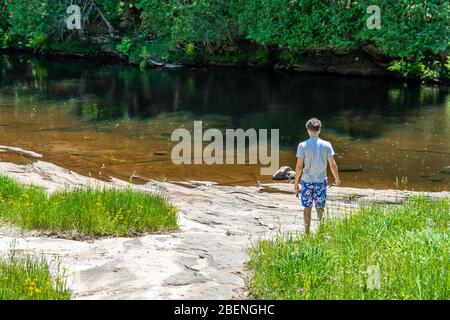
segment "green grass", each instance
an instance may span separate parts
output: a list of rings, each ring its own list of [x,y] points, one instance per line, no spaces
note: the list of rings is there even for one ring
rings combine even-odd
[[[363,208],[348,218],[337,218],[324,221],[314,235],[303,237],[298,235],[258,241],[249,251],[251,257],[249,265],[253,270],[253,275],[248,284],[250,292],[257,298],[268,299],[449,299],[449,243],[450,199],[435,201],[424,198],[412,198],[402,205],[388,207],[374,206]],[[371,289],[368,285],[368,270],[369,266],[378,266],[380,270],[380,289]]]
[[[7,177],[0,175],[0,219],[14,224],[25,229],[35,229],[68,236],[74,238],[108,236],[130,236],[153,232],[165,232],[177,229],[177,210],[163,196],[159,195],[125,189],[98,189],[90,188],[76,189],[69,191],[61,191],[48,196],[44,189],[34,186],[22,185]]]
[[[52,276],[49,270],[49,266],[44,258],[34,258],[30,256],[19,258],[12,255],[7,258],[0,258],[0,300],[66,300],[71,298],[71,291],[67,289],[64,274],[60,272],[57,276]]]

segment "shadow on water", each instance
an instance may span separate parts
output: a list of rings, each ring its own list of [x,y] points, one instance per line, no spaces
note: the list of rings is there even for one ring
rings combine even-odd
[[[449,151],[448,134],[450,129],[448,87],[437,87],[406,83],[378,78],[374,79],[318,75],[289,74],[252,70],[218,69],[147,69],[142,71],[134,67],[120,64],[109,64],[101,61],[85,62],[73,60],[50,61],[27,56],[2,55],[0,61],[0,107],[5,107],[9,103],[24,108],[32,106],[36,112],[51,105],[55,108],[66,104],[72,106],[68,117],[81,127],[85,126],[108,132],[119,122],[144,123],[168,114],[172,130],[179,124],[186,125],[186,121],[201,120],[219,128],[280,128],[281,145],[292,154],[297,143],[305,137],[304,122],[314,115],[323,121],[325,138],[331,140],[344,161],[351,166],[363,166],[368,175],[377,173],[382,162],[404,156],[400,149],[422,150],[420,146],[410,146],[408,142],[421,137],[445,152]],[[377,161],[356,156],[359,148],[360,155],[369,152],[375,158],[380,148],[391,148],[392,153]],[[445,159],[433,170],[422,170],[423,176],[432,176],[450,164]],[[127,133],[141,137],[147,134],[137,125]],[[65,130],[53,122],[46,130]],[[373,161],[372,171],[365,166],[364,161]],[[441,139],[435,137],[434,128],[440,128]],[[390,177],[392,183],[402,177],[397,175]],[[170,129],[160,134],[170,138]],[[395,149],[386,139],[391,142],[395,140]],[[385,144],[374,147],[380,140]]]

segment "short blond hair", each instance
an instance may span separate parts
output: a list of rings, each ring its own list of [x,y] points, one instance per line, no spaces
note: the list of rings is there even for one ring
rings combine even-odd
[[[319,119],[315,118],[310,118],[306,123],[306,128],[311,131],[316,132],[320,131],[321,127],[321,121]]]

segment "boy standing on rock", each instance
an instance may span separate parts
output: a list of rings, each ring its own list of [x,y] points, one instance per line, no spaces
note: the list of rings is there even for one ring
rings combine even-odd
[[[321,129],[321,121],[316,118],[312,118],[306,122],[306,128],[310,138],[308,140],[301,142],[298,146],[296,157],[297,157],[295,180],[294,188],[297,196],[300,192],[301,198],[301,204],[304,208],[304,216],[305,234],[310,234],[312,204],[314,203],[316,208],[319,221],[322,220],[324,210],[326,203],[327,173],[327,161],[330,165],[330,168],[335,179],[335,186],[340,185],[340,181],[337,164],[334,159],[334,151],[330,142],[320,139],[319,136]]]

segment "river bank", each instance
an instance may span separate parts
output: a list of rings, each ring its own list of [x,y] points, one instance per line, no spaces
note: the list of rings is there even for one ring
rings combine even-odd
[[[80,57],[99,56],[118,57],[143,69],[149,66],[175,66],[179,64],[194,67],[203,67],[208,65],[241,66],[320,73],[371,75],[397,75],[402,78],[433,82],[448,81],[450,68],[448,57],[448,7],[444,4],[413,6],[401,3],[391,6],[389,10],[363,2],[355,4],[327,3],[315,0],[278,2],[254,1],[230,1],[217,3],[174,1],[167,3],[143,0],[136,2],[113,0],[103,3],[93,0],[80,0],[77,14],[68,15],[68,3],[63,1],[57,5],[41,8],[39,3],[31,4],[22,0],[0,1],[0,48],[27,49],[39,54],[68,54]]]
[[[235,299],[247,297],[245,282],[249,274],[245,267],[248,257],[246,251],[251,243],[259,239],[289,232],[302,232],[303,223],[298,202],[291,191],[292,184],[264,184],[260,187],[219,186],[212,182],[190,182],[174,183],[151,181],[143,185],[132,185],[138,189],[151,192],[162,192],[179,210],[180,232],[160,235],[149,235],[133,238],[110,238],[81,241],[62,239],[36,232],[26,232],[4,224],[0,227],[0,254],[6,254],[10,249],[33,254],[43,253],[51,262],[57,256],[61,258],[62,264],[68,271],[68,283],[75,299]],[[0,173],[10,176],[22,183],[31,183],[44,187],[50,193],[62,188],[84,186],[100,186],[123,187],[129,184],[116,178],[109,182],[96,180],[44,161],[37,161],[27,164],[16,164],[0,161]],[[400,203],[409,197],[419,194],[411,191],[344,188],[330,188],[327,215],[331,216],[349,214],[361,204],[376,203]],[[419,193],[433,198],[450,197],[449,191],[431,193]],[[313,211],[313,228],[317,227],[316,215]]]
[[[435,77],[431,78],[423,77],[419,74],[403,73],[392,66],[391,59],[378,57],[371,47],[349,50],[304,50],[299,57],[292,56],[287,60],[282,58],[282,52],[270,53],[266,52],[264,58],[258,57],[258,47],[250,48],[246,51],[229,53],[225,52],[212,54],[205,51],[200,52],[193,56],[186,56],[178,51],[174,51],[165,58],[149,55],[145,62],[141,58],[137,59],[126,53],[120,52],[116,47],[121,42],[104,37],[96,37],[88,41],[79,41],[62,44],[58,43],[52,43],[47,47],[37,50],[22,48],[0,49],[0,54],[24,54],[47,58],[56,61],[65,59],[87,61],[91,60],[102,62],[106,64],[121,63],[137,67],[141,69],[152,68],[184,68],[193,69],[222,68],[273,71],[279,73],[288,73],[330,75],[395,80],[416,83],[424,83],[446,85],[450,84],[450,77]]]

